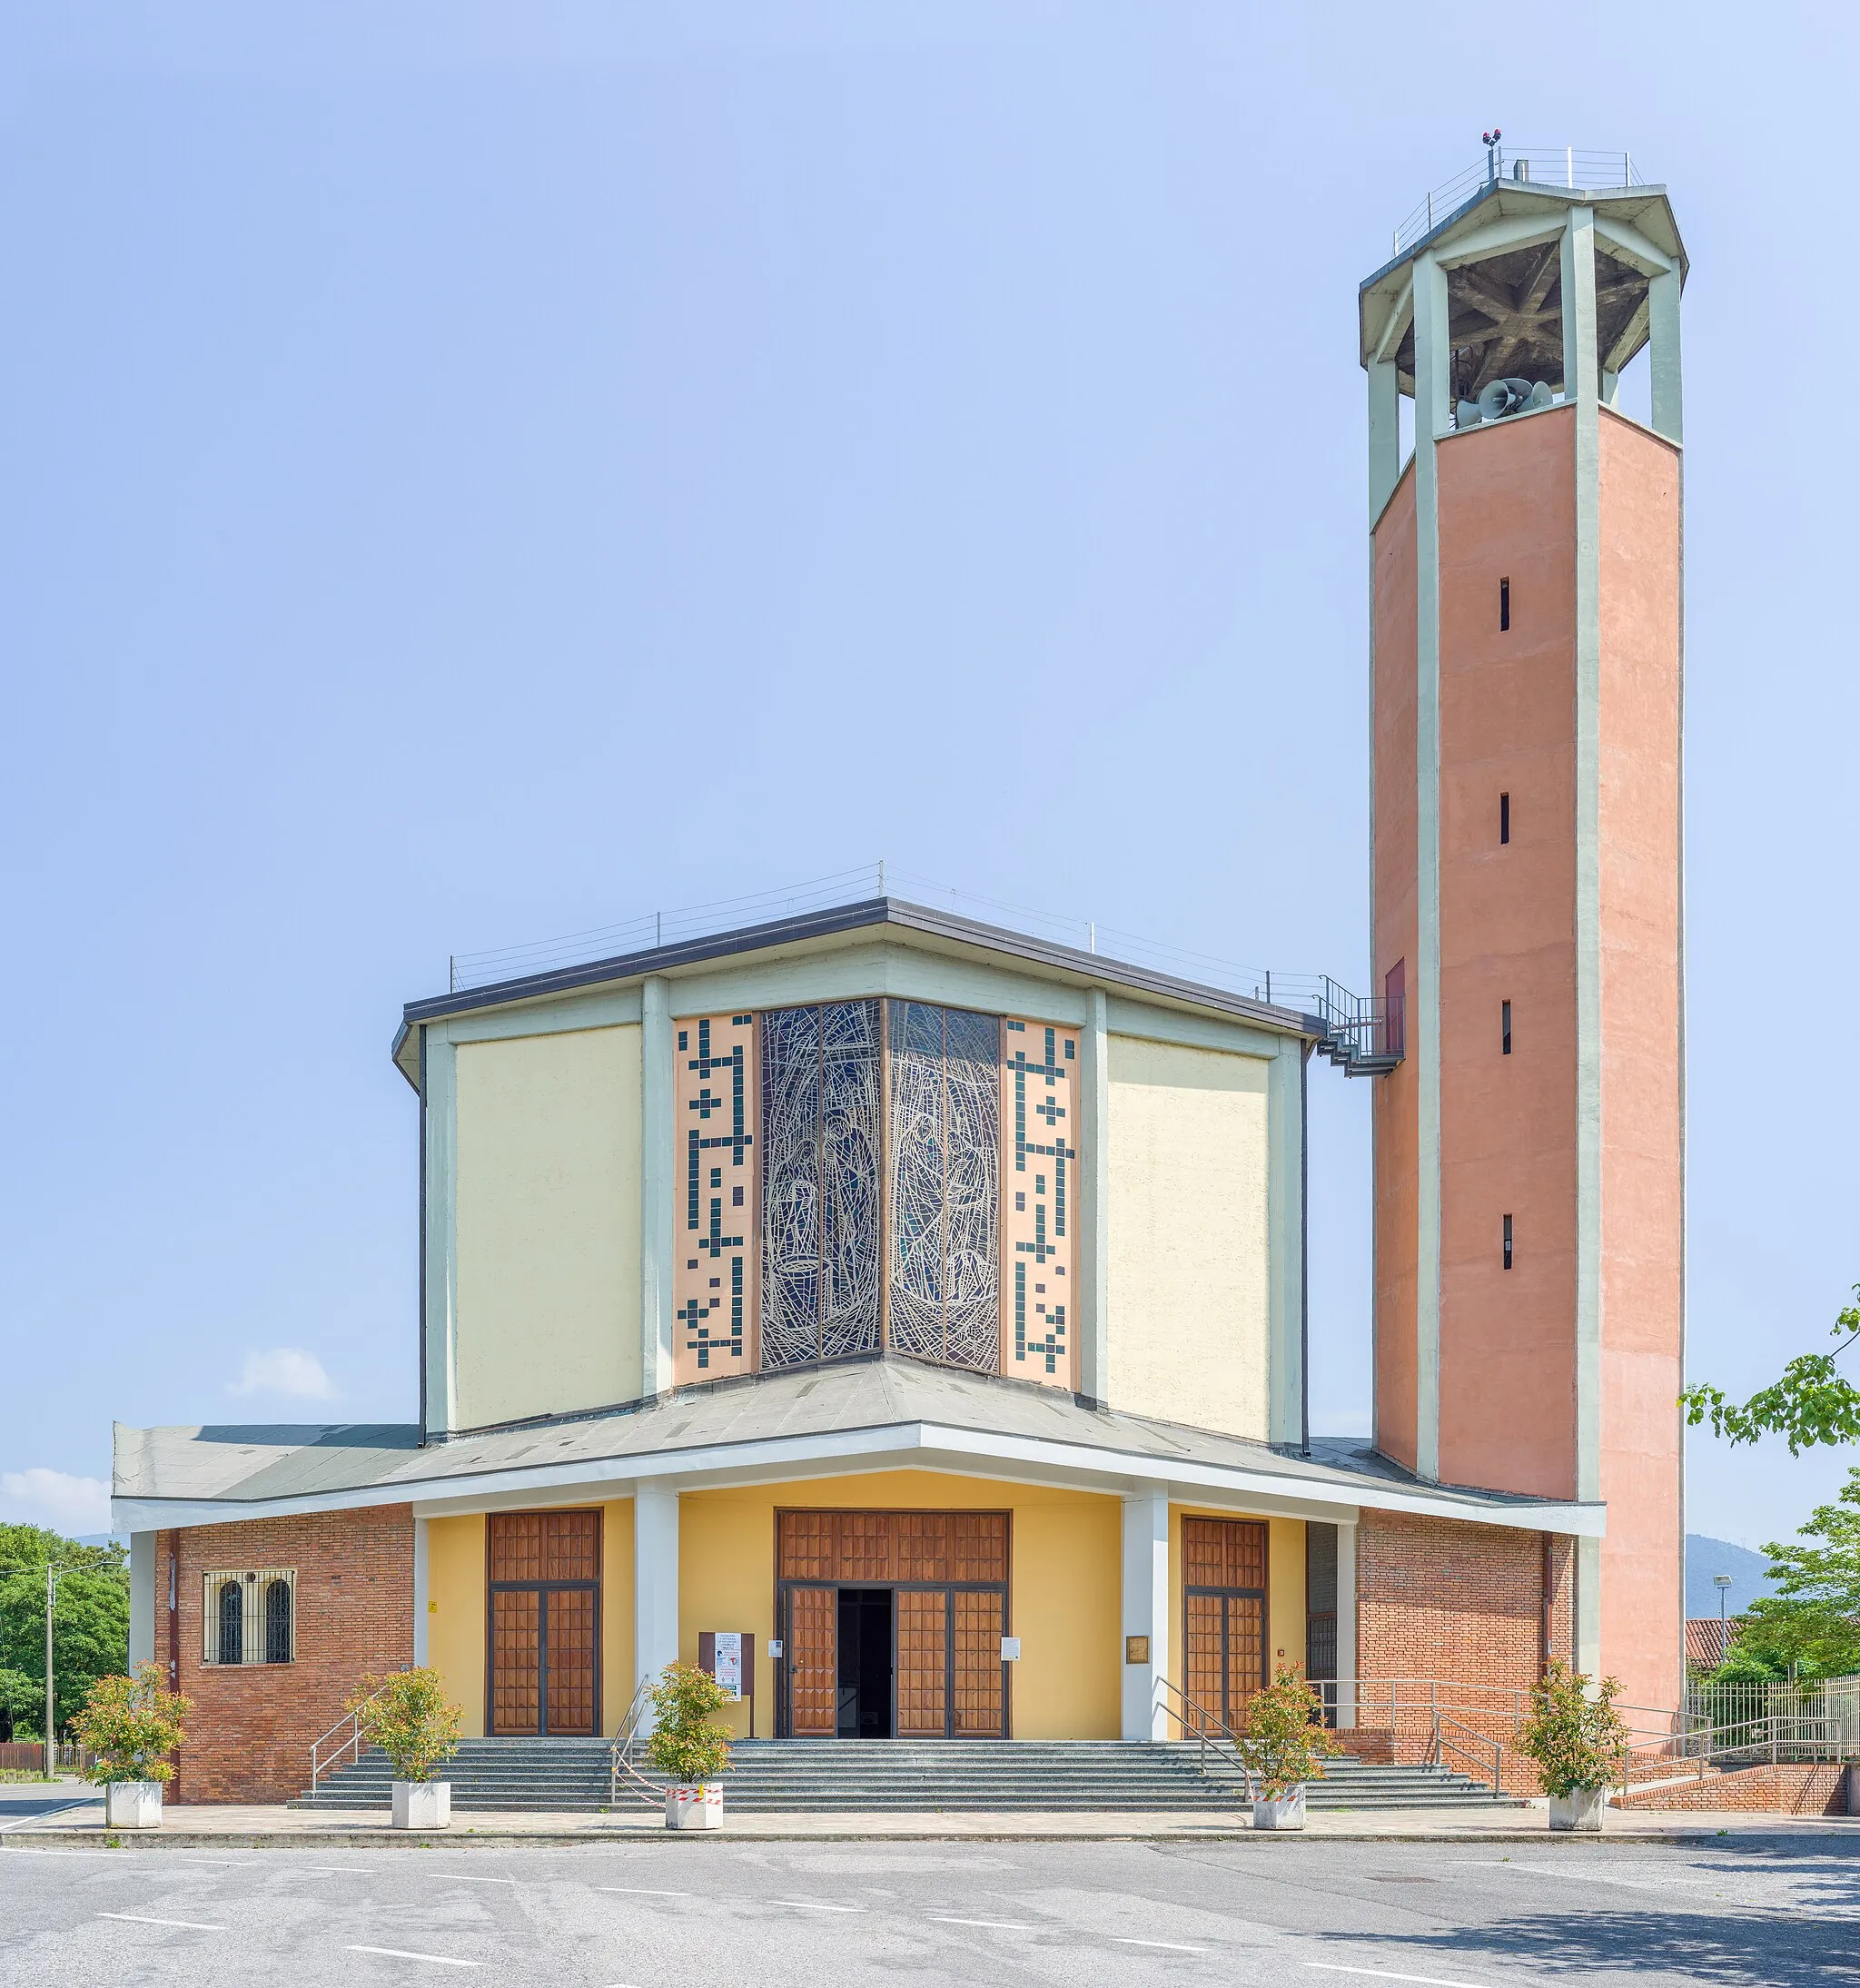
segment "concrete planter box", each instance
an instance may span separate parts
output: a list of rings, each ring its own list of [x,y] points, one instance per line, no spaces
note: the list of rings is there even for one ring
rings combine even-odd
[[[401,1829],[442,1829],[450,1826],[450,1783],[395,1780],[392,1784],[392,1826]]]
[[[723,1787],[717,1783],[698,1785],[670,1785],[665,1789],[667,1827],[676,1829],[719,1829],[723,1822]]]
[[[1549,1828],[1554,1831],[1599,1833],[1602,1829],[1607,1790],[1600,1788],[1572,1791],[1569,1795],[1549,1796]]]
[[[158,1829],[162,1824],[163,1784],[157,1781],[125,1781],[107,1783],[105,1790],[106,1825],[113,1829]]]
[[[1252,1818],[1255,1830],[1300,1830],[1305,1826],[1305,1788],[1301,1785],[1280,1798],[1256,1800],[1253,1805]]]

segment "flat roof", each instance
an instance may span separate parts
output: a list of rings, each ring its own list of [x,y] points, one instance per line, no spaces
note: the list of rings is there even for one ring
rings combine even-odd
[[[1120,987],[1134,994],[1247,1022],[1279,1033],[1316,1040],[1325,1033],[1321,1018],[1298,1010],[892,896],[885,895],[407,1003],[391,1049],[398,1064],[411,1036],[422,1024],[502,1006],[529,1003],[654,974],[670,974],[721,959],[810,944],[862,931],[888,929],[1014,961],[1069,983]]]

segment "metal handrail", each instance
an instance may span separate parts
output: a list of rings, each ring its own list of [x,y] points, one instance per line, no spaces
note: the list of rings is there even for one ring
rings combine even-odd
[[[387,1688],[385,1685],[352,1707],[311,1745],[311,1795],[314,1796],[321,1775],[331,1772],[341,1762],[341,1755],[351,1747],[356,1748],[355,1759],[360,1759],[359,1746],[364,1734],[364,1714]],[[347,1736],[328,1757],[321,1757],[322,1747],[345,1727],[349,1728]]]
[[[1469,202],[1499,182],[1562,186],[1566,190],[1602,191],[1651,183],[1636,171],[1628,151],[1591,151],[1570,147],[1508,147],[1501,144],[1489,147],[1486,158],[1432,190],[1392,232],[1392,252],[1399,255]]]
[[[1469,1759],[1478,1760],[1479,1756],[1467,1740],[1457,1740],[1448,1737],[1446,1728],[1449,1726],[1481,1746],[1489,1746],[1493,1753],[1493,1764],[1491,1791],[1495,1800],[1502,1795],[1503,1747],[1501,1743],[1459,1721],[1435,1714],[1433,1726],[1430,1765],[1445,1767],[1443,1754],[1449,1750],[1465,1755]]]
[[[616,1805],[623,1775],[631,1784],[625,1792],[654,1806],[663,1800],[665,1791],[638,1772],[632,1760],[633,1747],[642,1736],[640,1727],[650,1699],[653,1679],[643,1676],[618,1730],[610,1750],[609,1807]]]
[[[1170,1713],[1187,1734],[1192,1729],[1198,1745],[1198,1771],[1206,1775],[1208,1749],[1212,1743],[1218,1760],[1224,1751],[1244,1780],[1248,1802],[1257,1800],[1254,1772],[1248,1756],[1246,1741],[1232,1732],[1226,1723],[1202,1706],[1166,1677],[1154,1679],[1159,1689],[1179,1702],[1182,1709]]]

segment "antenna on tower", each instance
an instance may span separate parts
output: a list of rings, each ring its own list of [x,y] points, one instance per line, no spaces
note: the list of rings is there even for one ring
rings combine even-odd
[[[1496,124],[1490,131],[1482,133],[1482,141],[1488,152],[1488,184],[1495,184],[1500,173],[1502,160],[1499,149],[1502,133]]]

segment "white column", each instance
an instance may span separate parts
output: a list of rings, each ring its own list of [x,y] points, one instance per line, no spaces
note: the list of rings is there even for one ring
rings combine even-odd
[[[416,1667],[423,1667],[429,1663],[429,1634],[430,1594],[428,1520],[416,1517],[413,1521],[413,1611],[412,1661]]]
[[[1398,483],[1400,475],[1400,396],[1397,363],[1392,359],[1372,360],[1367,369],[1369,401],[1369,522],[1373,527]]]
[[[426,1435],[445,1435],[456,1428],[457,1251],[456,1246],[457,1139],[456,1049],[442,1021],[423,1027],[421,1057],[424,1140],[421,1213],[423,1253],[422,1280],[424,1301],[422,1371]]]
[[[1574,1542],[1572,1607],[1576,1671],[1591,1677],[1600,1676],[1603,1662],[1600,1610],[1601,1566],[1601,1539],[1584,1536]]]
[[[1304,1181],[1304,1092],[1305,1044],[1297,1038],[1282,1039],[1268,1068],[1269,1438],[1273,1443],[1301,1446],[1305,1439]]]
[[[1357,1724],[1358,1640],[1357,1595],[1357,1524],[1354,1520],[1337,1524],[1336,1656],[1337,1725],[1340,1729],[1353,1729]]]
[[[155,1644],[155,1592],[157,1533],[151,1531],[132,1533],[130,1549],[130,1617],[128,1659],[132,1673],[137,1665],[153,1661]]]
[[[672,1175],[674,1155],[673,1038],[668,980],[651,975],[642,982],[642,1129],[640,1261],[642,1279],[641,1331],[642,1335],[641,1394],[648,1400],[674,1386],[674,1300],[673,1296],[674,1196]]]
[[[641,1483],[635,1493],[635,1635],[634,1668],[638,1677],[655,1677],[679,1657],[678,1615],[679,1516],[678,1490],[658,1483]]]
[[[1677,267],[1651,279],[1648,291],[1651,390],[1651,425],[1656,432],[1676,442],[1683,441],[1680,319],[1680,277]]]
[[[1160,1740],[1169,1736],[1169,1716],[1162,1694],[1155,1688],[1155,1680],[1167,1676],[1169,1669],[1169,1503],[1166,1489],[1148,1489],[1124,1497],[1123,1507],[1122,1621],[1123,1636],[1148,1638],[1149,1663],[1123,1663],[1122,1736],[1126,1740]]]

